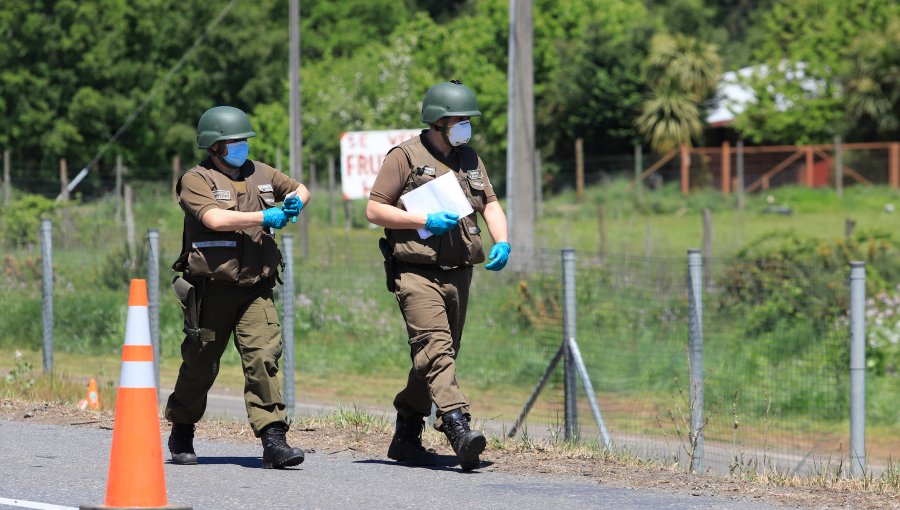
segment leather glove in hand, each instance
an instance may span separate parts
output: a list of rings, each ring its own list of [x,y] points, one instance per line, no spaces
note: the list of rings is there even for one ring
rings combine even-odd
[[[292,196],[287,198],[286,198],[282,204],[282,209],[287,217],[293,222],[296,223],[296,218],[304,206],[303,202],[296,196]]]
[[[436,235],[442,235],[457,225],[459,215],[444,211],[428,214],[427,220],[425,226],[427,230]]]
[[[264,227],[280,229],[286,225],[288,218],[285,213],[281,208],[273,207],[263,211],[263,217],[262,226]]]
[[[485,266],[485,269],[493,271],[501,271],[505,266],[507,264],[511,248],[510,244],[506,242],[499,242],[493,246],[490,252],[489,258],[491,262]]]

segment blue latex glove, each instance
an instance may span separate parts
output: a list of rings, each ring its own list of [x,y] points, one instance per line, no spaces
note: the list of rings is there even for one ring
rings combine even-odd
[[[288,219],[285,213],[281,208],[273,207],[263,211],[262,227],[281,229],[286,225]]]
[[[287,217],[291,219],[292,222],[296,223],[296,218],[304,206],[303,202],[296,196],[293,196],[286,198],[282,204],[282,209]]]
[[[503,269],[507,263],[511,248],[510,244],[506,242],[498,242],[492,248],[489,257],[491,262],[485,266],[485,269],[493,271],[499,271]]]
[[[442,235],[457,225],[459,215],[444,211],[428,214],[425,229],[436,235]]]

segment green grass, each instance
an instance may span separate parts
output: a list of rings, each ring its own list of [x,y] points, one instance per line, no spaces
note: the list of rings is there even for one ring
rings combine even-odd
[[[735,210],[733,196],[726,197],[714,190],[697,191],[683,197],[673,184],[656,191],[643,190],[641,202],[636,202],[625,181],[615,181],[607,188],[594,187],[588,190],[583,203],[578,204],[574,192],[569,192],[547,199],[544,205],[544,214],[537,226],[538,236],[546,246],[559,247],[568,246],[595,253],[600,249],[600,232],[597,209],[601,204],[605,211],[606,253],[644,255],[649,245],[649,255],[657,257],[682,257],[688,248],[701,248],[703,240],[702,212],[705,207],[712,210],[712,248],[715,257],[730,257],[748,243],[773,232],[791,230],[822,241],[843,238],[846,218],[856,220],[856,229],[880,229],[896,232],[900,213],[900,192],[884,187],[855,186],[846,189],[844,198],[840,200],[832,190],[797,187],[792,186],[771,190],[767,193],[748,195],[744,211]],[[790,216],[764,212],[770,205],[790,207],[793,212]],[[889,213],[884,210],[885,204],[892,204],[898,208],[897,212]],[[767,199],[770,195],[774,201],[771,205]]]
[[[579,251],[578,304],[578,342],[612,429],[659,433],[658,420],[680,397],[674,388],[687,384],[687,314],[685,250],[702,245],[702,209],[713,211],[713,250],[715,257],[731,257],[764,236],[790,230],[825,244],[844,237],[844,219],[853,217],[858,229],[896,232],[896,215],[884,211],[884,204],[900,202],[898,192],[882,187],[851,187],[842,201],[829,191],[789,187],[771,191],[774,204],[792,207],[792,216],[767,214],[767,195],[750,195],[744,212],[734,210],[732,198],[710,190],[683,196],[673,187],[644,192],[638,202],[624,182],[614,181],[609,186],[588,189],[584,203],[577,204],[573,192],[547,198],[536,230],[543,247],[573,246]],[[394,297],[386,291],[376,240],[382,233],[365,222],[362,202],[353,203],[353,228],[345,231],[340,204],[336,227],[327,225],[327,198],[318,194],[309,205],[308,256],[301,255],[301,238],[294,224],[285,231],[295,235],[295,356],[299,395],[306,399],[388,405],[410,369],[406,333]],[[726,407],[737,392],[748,438],[758,438],[768,416],[785,429],[822,427],[822,435],[845,426],[847,388],[840,357],[847,336],[818,333],[836,325],[816,325],[813,317],[791,316],[766,331],[758,328],[768,314],[782,313],[779,307],[736,308],[720,300],[728,296],[720,290],[708,293],[705,315],[707,405]],[[476,267],[464,340],[458,362],[460,383],[481,417],[514,419],[560,344],[562,334],[558,252],[550,251],[541,263],[547,274],[492,273]],[[126,311],[128,278],[146,276],[143,255],[133,267],[126,264],[124,226],[114,220],[115,205],[110,199],[88,204],[73,204],[54,213],[54,350],[59,369],[79,380],[99,374],[111,385],[116,380]],[[40,260],[39,245],[8,248],[0,262],[0,309],[0,366],[12,366],[11,351],[21,348],[39,365],[41,337]],[[136,185],[137,253],[143,254],[145,229],[159,228],[161,244],[160,318],[163,383],[172,384],[177,373],[182,336],[180,311],[167,285],[173,272],[167,269],[180,250],[182,215],[164,184]],[[896,433],[898,387],[893,376],[870,379],[875,423],[888,435]],[[547,424],[560,420],[561,377],[557,369],[531,416]],[[217,385],[240,392],[242,377],[236,350],[228,348]],[[605,257],[599,257],[598,205],[604,206],[607,243]],[[718,410],[716,434],[728,441],[729,412]]]

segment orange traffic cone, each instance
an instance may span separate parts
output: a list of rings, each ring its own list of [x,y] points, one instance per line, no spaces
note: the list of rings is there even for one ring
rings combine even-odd
[[[81,506],[82,510],[129,508],[190,509],[191,507],[169,505],[167,500],[153,363],[153,351],[151,346],[146,281],[141,279],[131,279],[125,341],[122,353],[122,366],[117,398],[105,505]]]
[[[92,378],[89,382],[87,396],[78,403],[78,407],[82,410],[86,410],[89,406],[92,409],[100,409],[100,405],[96,380]]]

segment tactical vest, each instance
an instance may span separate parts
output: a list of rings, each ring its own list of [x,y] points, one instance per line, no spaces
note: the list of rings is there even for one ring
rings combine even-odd
[[[215,231],[208,228],[192,214],[185,213],[182,252],[172,268],[194,278],[210,278],[218,282],[234,284],[241,286],[251,286],[266,280],[272,281],[277,277],[282,258],[273,234],[270,229],[265,229],[261,226],[255,226],[232,232]],[[185,172],[199,174],[208,183],[220,209],[244,212],[256,212],[274,206],[275,200],[272,184],[272,174],[275,170],[253,161],[254,173],[245,176],[247,192],[239,196],[230,179],[218,170],[197,166]],[[181,183],[179,179],[175,192],[180,195]]]
[[[446,266],[458,266],[479,264],[485,260],[477,217],[477,212],[484,210],[486,198],[484,194],[484,177],[479,167],[477,155],[473,149],[464,145],[457,148],[460,164],[459,170],[455,171],[434,157],[423,144],[420,137],[413,137],[390,150],[403,150],[409,163],[410,171],[402,192],[404,194],[448,172],[453,172],[475,212],[460,219],[458,225],[443,235],[434,235],[423,240],[415,229],[385,229],[387,239],[391,246],[395,258],[406,263]]]

